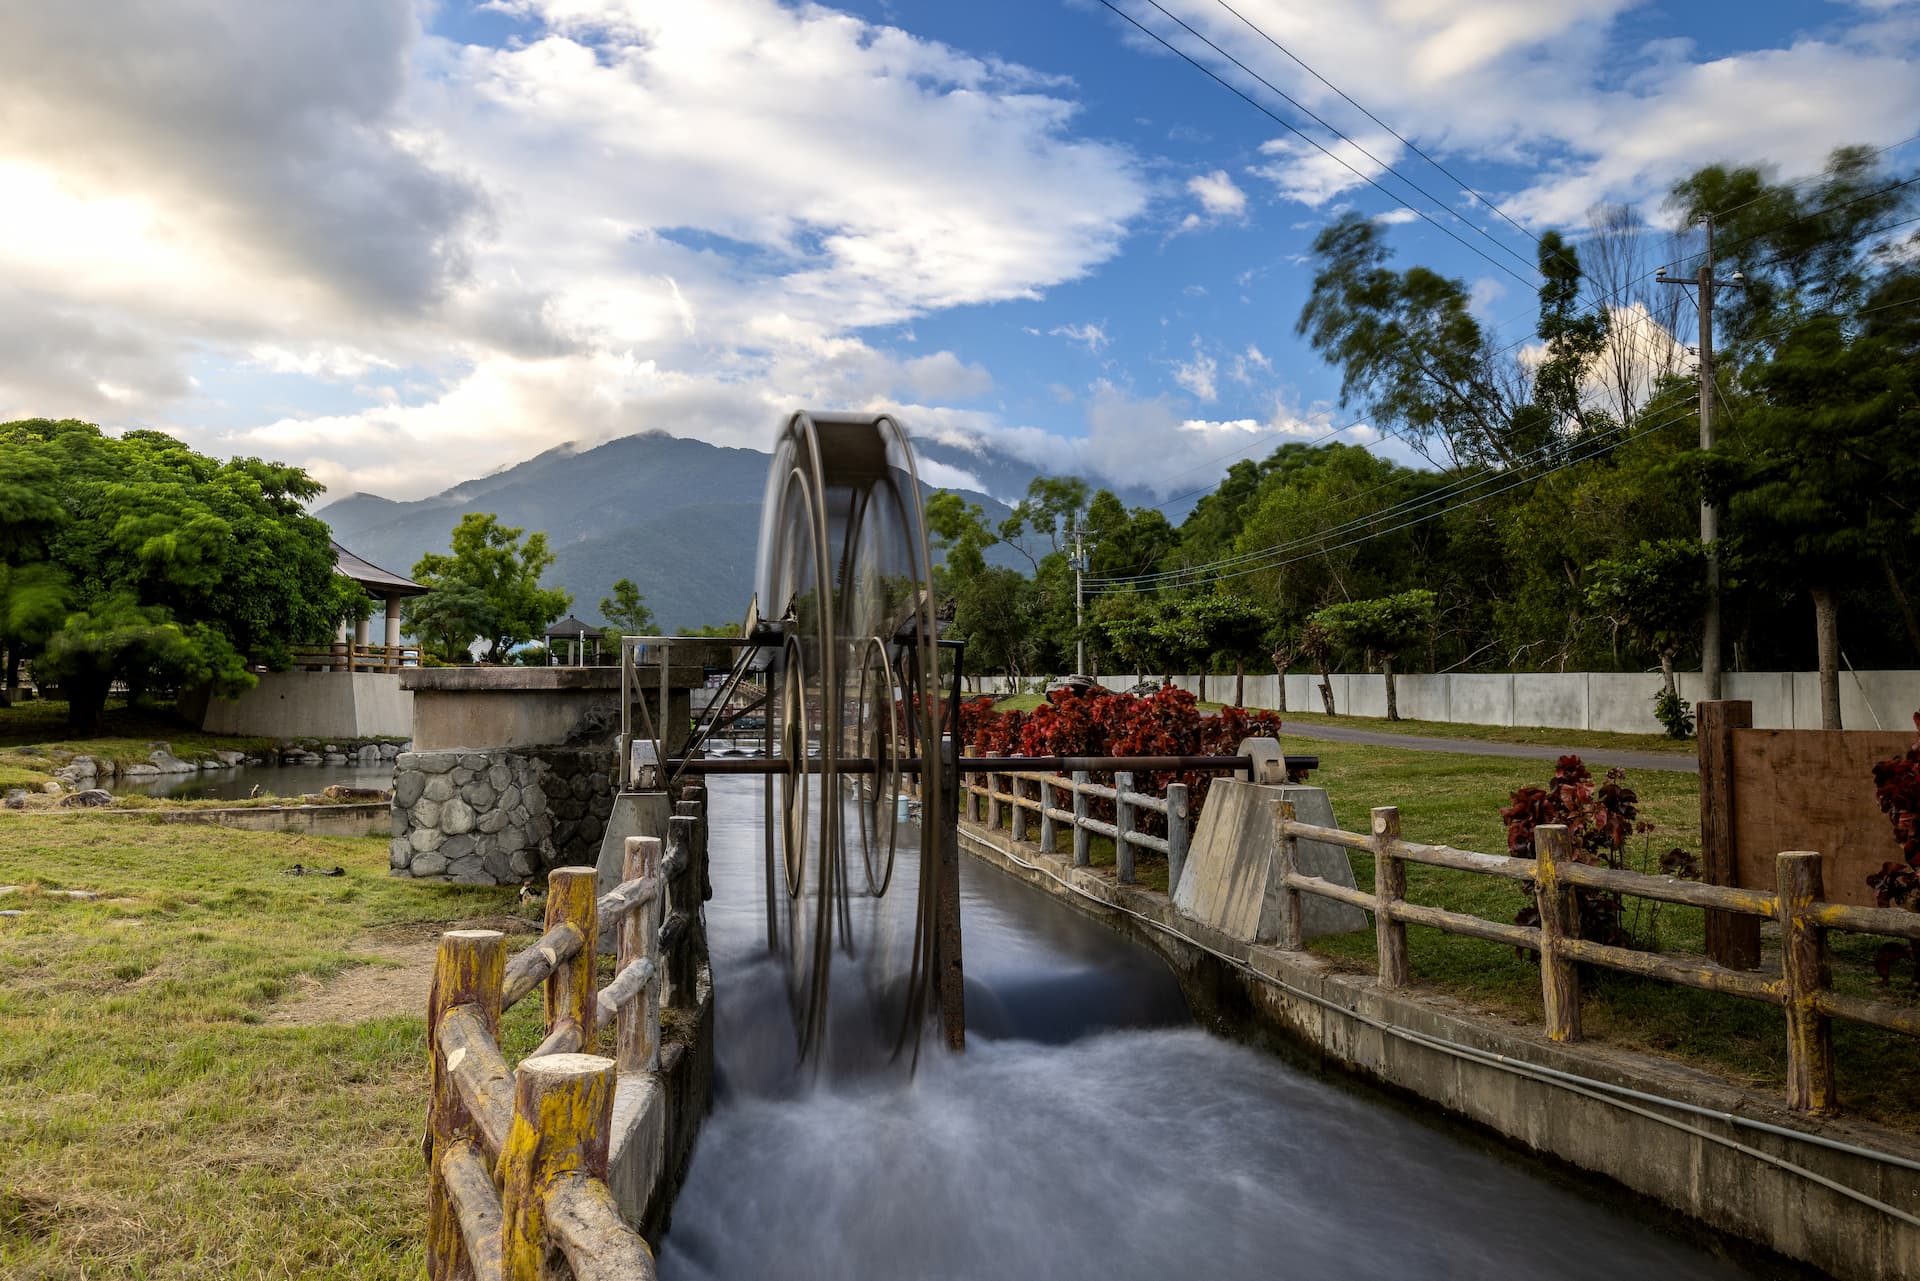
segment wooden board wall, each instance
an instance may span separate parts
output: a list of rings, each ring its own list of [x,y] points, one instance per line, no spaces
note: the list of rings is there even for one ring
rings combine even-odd
[[[1872,772],[1875,762],[1904,753],[1914,741],[1913,732],[1732,729],[1732,837],[1736,884],[1769,891],[1774,887],[1776,854],[1792,849],[1821,852],[1825,899],[1836,902],[1870,906],[1874,898],[1864,879],[1886,861],[1901,859],[1889,822],[1875,800]]]

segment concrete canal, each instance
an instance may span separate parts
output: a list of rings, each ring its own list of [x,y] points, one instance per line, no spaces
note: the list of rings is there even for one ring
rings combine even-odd
[[[963,1057],[928,1048],[917,1076],[830,1068],[816,1080],[796,1069],[784,979],[766,950],[761,884],[761,789],[758,780],[712,780],[709,928],[717,998],[718,1091],[660,1257],[668,1281],[1028,1277],[1192,1281],[1378,1278],[1737,1278],[1755,1274],[1612,1204],[1625,1196],[1566,1183],[1448,1128],[1429,1126],[1387,1102],[1195,1028],[1173,979],[1155,956],[978,861],[962,859],[971,1044]]]

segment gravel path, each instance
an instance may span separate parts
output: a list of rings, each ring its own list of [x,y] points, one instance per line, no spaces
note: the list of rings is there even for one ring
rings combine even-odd
[[[1567,754],[1577,754],[1591,767],[1619,766],[1628,769],[1698,773],[1698,764],[1695,756],[1677,753],[1507,743],[1481,740],[1419,736],[1345,727],[1287,722],[1282,732],[1283,743],[1291,736],[1318,740],[1475,755],[1554,761]]]

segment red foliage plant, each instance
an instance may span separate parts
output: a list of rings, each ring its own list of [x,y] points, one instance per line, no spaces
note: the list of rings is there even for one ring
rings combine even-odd
[[[969,748],[993,754],[1154,756],[1161,755],[1232,755],[1244,737],[1279,735],[1281,718],[1270,712],[1226,708],[1212,717],[1199,712],[1194,694],[1168,686],[1146,696],[1115,693],[1096,687],[1083,692],[1067,689],[1052,691],[1046,703],[1029,713],[962,713],[963,740]],[[1164,796],[1169,782],[1180,781],[1188,786],[1192,816],[1197,819],[1214,773],[1195,771],[1184,773],[1137,773],[1133,789],[1149,795]],[[1164,823],[1157,814],[1141,813],[1141,830],[1160,830]],[[1096,814],[1110,821],[1111,804],[1097,803]],[[1111,773],[1093,774],[1093,781],[1111,786]]]
[[[1878,762],[1872,770],[1879,807],[1888,816],[1905,862],[1884,861],[1881,869],[1866,878],[1880,907],[1897,906],[1920,911],[1920,740],[1903,755]],[[1876,959],[1876,968],[1883,982],[1890,979],[1892,966],[1904,957],[1915,960],[1915,980],[1920,983],[1920,945],[1909,943],[1889,943],[1882,946]],[[1920,729],[1920,713],[1914,714],[1915,728]]]

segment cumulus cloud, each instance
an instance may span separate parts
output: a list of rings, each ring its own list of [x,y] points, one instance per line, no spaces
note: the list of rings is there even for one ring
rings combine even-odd
[[[1175,363],[1174,370],[1175,380],[1182,388],[1201,401],[1210,402],[1218,398],[1217,380],[1218,362],[1201,349],[1201,339],[1196,334],[1192,360]]]
[[[1213,218],[1237,218],[1246,214],[1248,199],[1244,191],[1239,188],[1225,170],[1215,170],[1210,173],[1189,178],[1186,189],[1199,201],[1204,212]]]
[[[279,454],[334,482],[411,497],[554,444],[658,427],[729,443],[761,443],[780,406],[972,401],[994,389],[989,371],[949,350],[907,357],[878,346],[869,332],[955,306],[1033,298],[1106,262],[1146,203],[1147,187],[1130,152],[1077,135],[1071,82],[829,10],[750,0],[679,6],[609,0],[506,0],[529,30],[506,48],[461,44],[421,28],[432,7],[408,0],[307,7],[199,1],[161,8],[133,5],[107,23],[89,6],[30,6],[11,18],[0,62],[10,84],[0,154],[0,266],[15,304],[0,322],[0,413],[76,412],[124,425],[172,425],[206,447]],[[366,398],[356,410],[258,420],[193,380],[209,368],[331,384]],[[1090,325],[1076,339],[1097,351],[1106,337]]]

